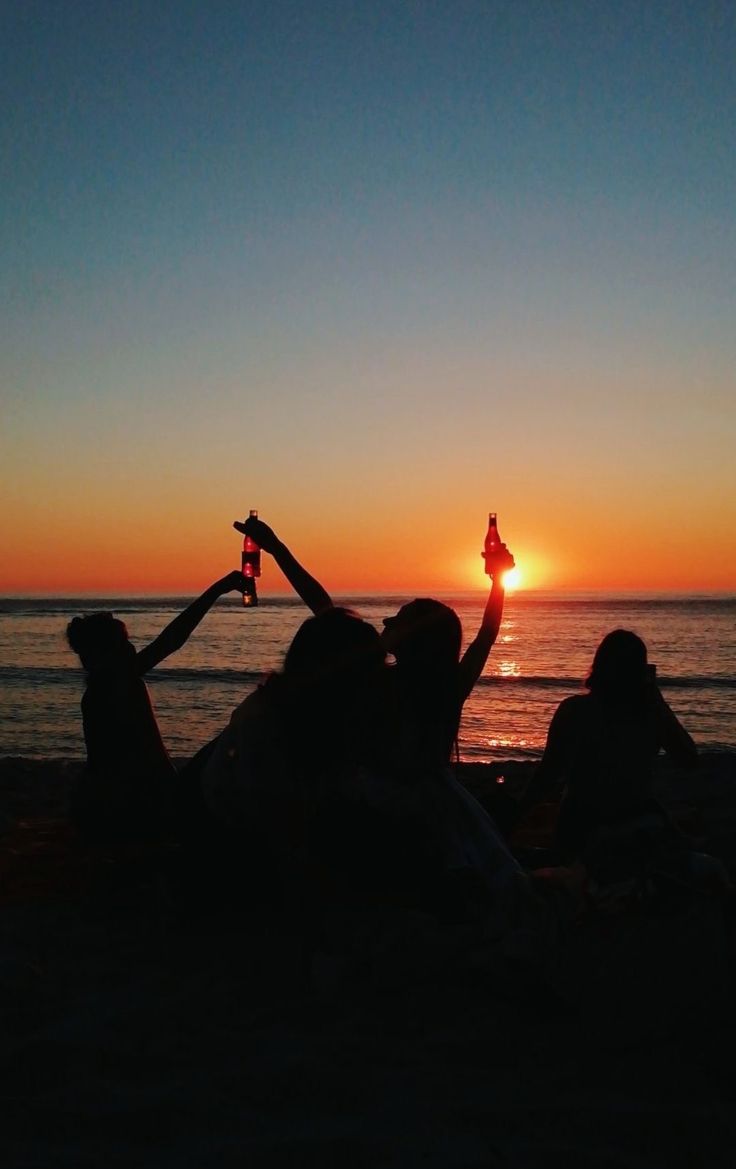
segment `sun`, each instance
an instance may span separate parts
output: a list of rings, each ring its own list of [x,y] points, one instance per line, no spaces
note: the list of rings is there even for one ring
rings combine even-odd
[[[504,588],[508,592],[512,592],[526,587],[527,571],[528,566],[525,562],[525,567],[522,571],[517,565],[503,573]],[[469,557],[467,561],[468,569],[468,582],[472,578],[475,588],[489,588],[491,583],[480,565],[476,563],[475,558]]]
[[[503,574],[503,583],[504,587],[507,592],[513,591],[522,586],[522,574],[518,566],[510,569]]]

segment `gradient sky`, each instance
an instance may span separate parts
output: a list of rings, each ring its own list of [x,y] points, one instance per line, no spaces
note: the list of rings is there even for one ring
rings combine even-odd
[[[195,591],[240,562],[232,520],[254,506],[332,589],[429,591],[483,585],[480,551],[490,508],[530,585],[563,588],[736,589],[735,379],[736,359],[736,4],[604,0],[237,2],[26,1],[5,9],[0,40],[0,222],[2,454],[0,592]],[[261,590],[278,589],[277,573],[266,567]]]

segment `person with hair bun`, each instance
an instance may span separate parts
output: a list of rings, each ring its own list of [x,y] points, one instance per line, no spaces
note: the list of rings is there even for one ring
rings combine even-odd
[[[168,625],[150,644],[138,652],[130,641],[125,624],[108,611],[74,618],[67,627],[67,641],[86,671],[86,685],[81,704],[88,763],[72,797],[72,814],[79,830],[88,840],[153,837],[162,830],[168,803],[173,791],[176,771],[163,742],[143,676],[182,646],[218,598],[229,591],[243,591],[244,581],[241,572],[233,572],[214,583]]]

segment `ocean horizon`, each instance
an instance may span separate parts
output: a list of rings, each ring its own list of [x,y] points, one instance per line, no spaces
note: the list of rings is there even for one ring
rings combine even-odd
[[[540,758],[549,721],[559,701],[580,689],[601,636],[617,627],[631,628],[645,639],[664,695],[702,749],[736,751],[736,594],[725,592],[610,591],[518,590],[507,597],[502,626],[483,675],[466,704],[460,734],[460,757],[467,761]],[[148,643],[192,598],[192,594],[79,594],[71,596],[8,595],[0,598],[0,755],[83,758],[80,704],[85,675],[65,641],[66,623],[76,614],[99,609],[112,609],[124,619],[137,649]],[[165,742],[174,758],[187,758],[222,729],[235,706],[269,673],[280,668],[287,645],[309,612],[293,594],[263,593],[258,608],[245,610],[237,596],[222,597],[181,650],[161,664],[147,679]],[[367,593],[333,594],[336,602],[353,607],[376,626],[413,594]],[[467,643],[477,632],[487,592],[479,590],[434,592],[458,611]]]
[[[712,589],[694,590],[633,588],[629,589],[579,589],[519,587],[508,591],[507,598],[515,600],[553,598],[562,602],[566,598],[573,600],[589,600],[628,601],[633,599],[670,601],[736,600],[736,589]],[[80,590],[61,592],[8,591],[0,593],[0,603],[18,601],[39,602],[113,599],[149,601],[172,600],[189,600],[200,594],[195,591],[142,591],[130,590],[120,591]],[[352,598],[367,597],[374,599],[395,598],[412,598],[418,595],[435,596],[439,598],[454,597],[487,597],[488,589],[481,586],[473,588],[447,588],[422,591],[382,590],[352,590],[341,592],[333,590],[335,596]],[[261,601],[298,601],[290,589],[270,591],[258,589]],[[227,595],[220,600],[239,604],[239,597]]]

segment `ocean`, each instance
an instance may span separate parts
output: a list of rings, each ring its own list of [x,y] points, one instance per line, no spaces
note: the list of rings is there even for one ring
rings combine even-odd
[[[535,759],[541,755],[550,718],[561,699],[580,690],[601,636],[615,628],[631,628],[646,641],[664,696],[702,749],[736,751],[736,595],[632,597],[519,592],[507,598],[502,627],[483,675],[465,706],[460,735],[460,757],[466,761]],[[136,648],[146,645],[188,603],[189,597],[55,599],[0,598],[0,755],[74,759],[84,757],[80,708],[85,676],[65,640],[65,627],[72,616],[109,608],[125,622]],[[257,609],[244,610],[238,597],[224,597],[201,623],[186,646],[151,673],[147,681],[164,739],[173,758],[187,758],[225,726],[231,711],[268,672],[279,668],[293,633],[308,614],[302,603],[292,598],[263,596]],[[396,596],[356,596],[337,599],[377,625],[409,598]],[[442,597],[460,615],[467,642],[476,634],[486,596],[468,593]]]

